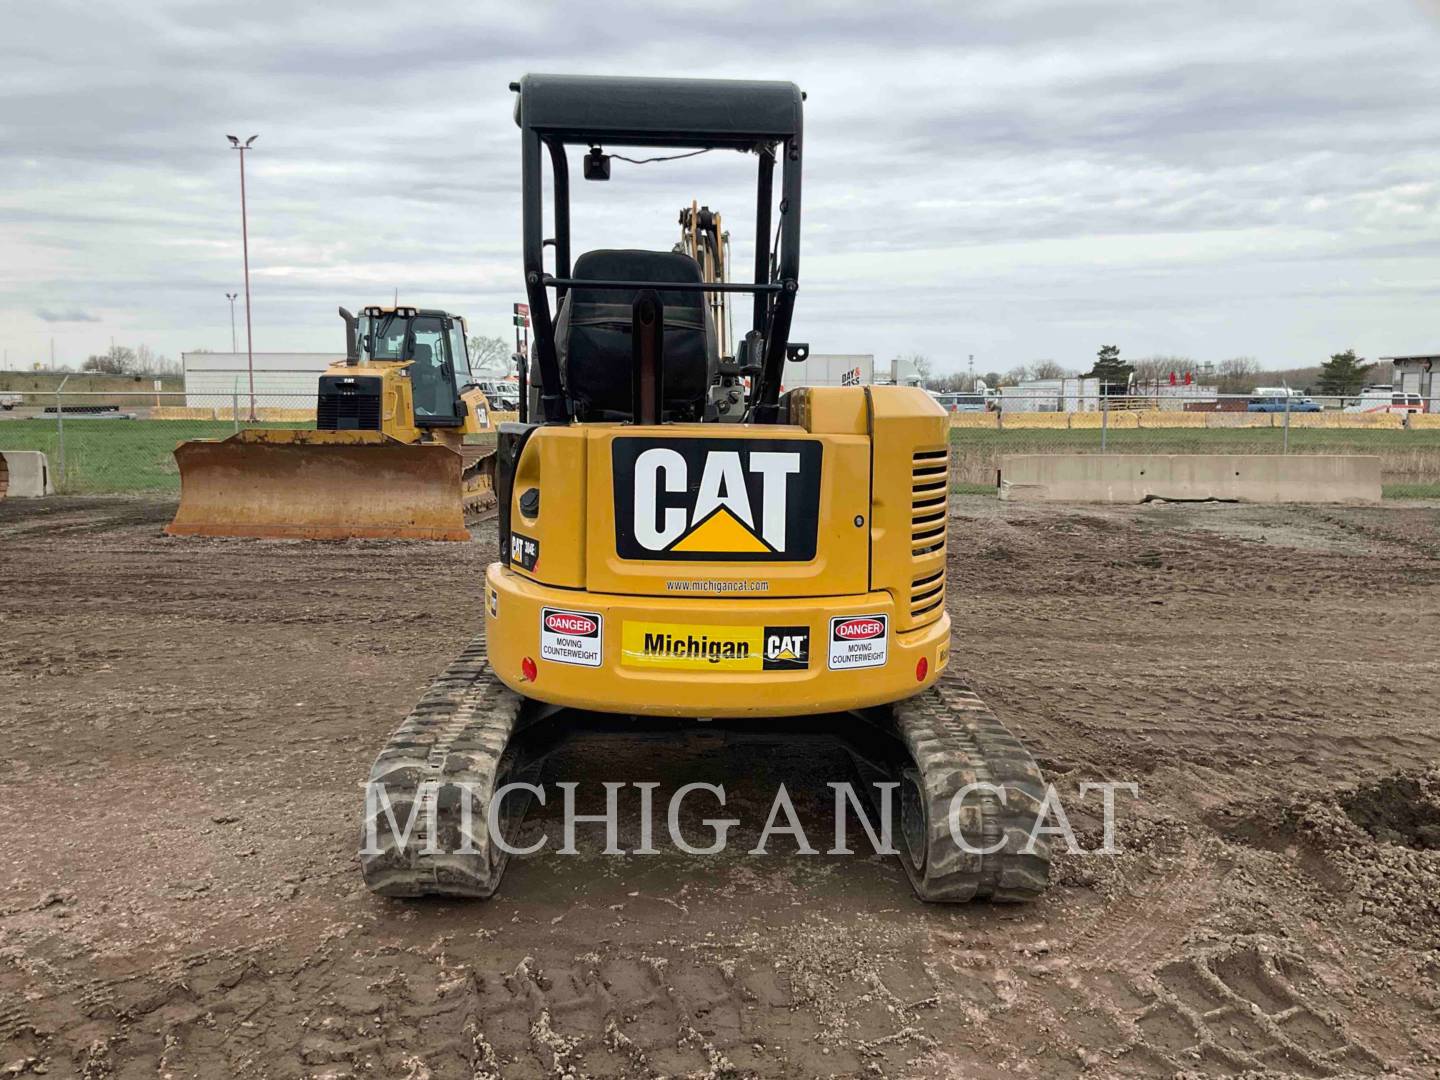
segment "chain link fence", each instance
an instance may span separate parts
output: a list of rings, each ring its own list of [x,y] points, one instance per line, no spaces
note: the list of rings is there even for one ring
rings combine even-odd
[[[0,450],[31,450],[46,453],[55,490],[62,494],[179,493],[179,474],[172,454],[177,444],[188,440],[225,438],[244,427],[315,428],[315,394],[256,394],[253,413],[248,394],[198,395],[173,392],[98,392],[62,393],[0,394]]]
[[[1440,497],[1440,402],[1386,393],[1337,398],[1290,395],[1176,395],[1114,396],[1041,393],[1008,387],[998,396],[961,395],[963,402],[941,400],[950,410],[953,481],[957,492],[994,492],[1001,454],[1010,453],[1258,453],[1369,454],[1381,457],[1385,494],[1390,497]],[[180,480],[171,451],[183,440],[223,438],[245,427],[314,428],[316,399],[313,393],[256,393],[253,404],[243,385],[228,394],[189,394],[171,391],[0,393],[0,450],[44,451],[57,491],[69,494],[130,493],[177,494]]]

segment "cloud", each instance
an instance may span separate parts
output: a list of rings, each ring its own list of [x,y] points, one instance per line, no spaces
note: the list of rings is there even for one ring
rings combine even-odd
[[[41,320],[47,323],[96,323],[101,321],[100,317],[91,313],[76,309],[54,310],[41,308],[37,310],[35,314]]]
[[[683,7],[640,3],[419,6],[398,24],[384,3],[353,3],[341,32],[327,12],[285,0],[141,0],[119,7],[58,0],[34,8],[0,79],[0,340],[16,351],[47,341],[57,298],[104,319],[65,328],[60,346],[100,352],[110,337],[172,353],[197,346],[229,347],[229,302],[242,283],[238,162],[225,133],[262,136],[245,158],[256,347],[321,350],[337,346],[335,307],[400,297],[459,310],[478,333],[508,334],[508,305],[523,294],[519,262],[519,149],[508,82],[529,70],[793,79],[807,90],[802,272],[795,336],[822,352],[929,353],[937,369],[1006,368],[1041,355],[1077,365],[1117,334],[1127,354],[1254,355],[1280,363],[1354,344],[1368,355],[1435,348],[1433,320],[1422,293],[1403,284],[1440,278],[1440,68],[1433,63],[1438,25],[1421,6],[1342,0],[1224,6],[1093,0],[979,0],[971,4],[721,2],[701,21]],[[573,184],[575,246],[671,246],[676,210],[694,198],[723,212],[733,235],[737,269],[750,266],[754,160],[735,153],[639,167],[617,163],[610,185]],[[765,26],[768,50],[760,61],[732,50],[741,27]]]

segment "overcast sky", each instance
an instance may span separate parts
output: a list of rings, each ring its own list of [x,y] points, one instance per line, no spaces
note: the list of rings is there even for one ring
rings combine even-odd
[[[823,352],[926,353],[940,370],[1000,370],[1041,357],[1086,367],[1100,344],[1117,343],[1128,358],[1162,353],[1211,360],[1248,354],[1275,368],[1310,363],[1351,345],[1366,356],[1440,349],[1440,15],[1434,0],[1268,0],[1263,4],[1019,0],[958,4],[727,5],[422,3],[320,5],[269,0],[112,4],[25,0],[8,5],[8,42],[0,72],[0,341],[13,368],[49,355],[74,365],[113,340],[169,353],[230,347],[228,292],[242,286],[237,160],[224,135],[261,135],[247,162],[255,350],[339,350],[338,306],[400,300],[464,313],[474,332],[508,334],[509,304],[520,297],[519,144],[507,83],[528,71],[789,78],[808,92],[801,286],[794,337]],[[670,247],[678,208],[695,198],[725,212],[742,253],[753,212],[753,158],[718,152],[691,161],[636,167],[617,162],[609,185],[576,183],[576,251],[598,246]]]

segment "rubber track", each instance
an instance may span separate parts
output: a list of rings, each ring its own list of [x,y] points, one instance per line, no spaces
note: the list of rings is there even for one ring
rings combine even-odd
[[[498,887],[508,856],[490,846],[485,814],[494,791],[505,783],[518,780],[534,781],[533,771],[506,753],[524,701],[496,678],[487,663],[484,636],[476,638],[453,664],[438,677],[379,754],[370,772],[370,784],[382,784],[402,833],[414,811],[416,823],[403,847],[379,805],[368,800],[360,839],[362,875],[369,889],[383,895],[409,897],[430,895],[488,898]],[[521,792],[507,797],[506,836],[513,835],[528,806],[528,797]],[[466,796],[461,784],[468,785],[473,801],[468,850],[462,830],[461,802]],[[378,840],[378,854],[364,854],[372,825]],[[429,826],[432,816],[438,828],[432,845]]]
[[[956,677],[948,675],[926,692],[893,706],[893,724],[911,759],[886,778],[901,781],[901,803],[917,795],[923,811],[924,866],[918,866],[907,851],[903,825],[894,841],[917,896],[931,902],[963,902],[971,900],[1024,901],[1037,897],[1048,887],[1051,844],[1050,836],[1036,837],[1031,853],[1024,852],[1044,800],[1045,781],[1035,760],[971,689]],[[965,851],[951,834],[948,819],[952,797],[969,783],[988,782],[1005,790],[1004,804],[993,792],[971,792],[958,814],[959,832],[972,849],[991,848],[1004,838],[1004,846],[991,855]]]
[[[1037,897],[1048,887],[1051,839],[1042,835],[1025,851],[1046,793],[1043,777],[1033,758],[975,693],[954,677],[944,677],[932,688],[887,710],[893,735],[907,750],[908,761],[898,757],[884,773],[857,759],[864,778],[900,781],[901,822],[894,841],[917,896],[929,902],[1024,901]],[[370,784],[382,784],[402,832],[414,814],[412,831],[403,847],[379,806],[362,825],[360,859],[365,883],[375,893],[403,897],[430,895],[487,898],[498,888],[508,856],[490,847],[484,811],[497,787],[516,780],[535,781],[539,762],[527,763],[509,750],[524,700],[499,682],[488,665],[483,637],[479,637],[439,676],[380,753],[371,769]],[[972,849],[1001,847],[988,855],[965,850],[951,834],[948,819],[952,797],[966,785],[988,781],[1005,791],[1004,803],[994,792],[972,792],[959,810],[960,835]],[[518,794],[506,800],[505,835],[512,837],[528,808],[528,797]],[[923,865],[909,855],[904,834],[906,819],[921,822]],[[472,819],[467,852],[461,814],[462,783],[472,792]],[[377,854],[363,854],[372,826],[379,841]],[[436,822],[435,843],[430,843],[429,821]]]

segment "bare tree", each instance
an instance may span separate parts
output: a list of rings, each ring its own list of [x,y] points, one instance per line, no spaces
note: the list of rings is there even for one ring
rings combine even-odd
[[[128,347],[112,345],[106,353],[90,356],[83,362],[81,370],[108,374],[132,374],[138,369],[136,351]]]
[[[468,347],[472,369],[480,371],[510,370],[512,346],[503,338],[496,336],[474,335],[468,338]]]
[[[998,385],[1016,385],[1031,378],[1030,368],[1024,364],[1020,364],[1008,371],[998,379]]]
[[[1030,369],[1032,378],[1039,379],[1049,379],[1062,378],[1073,374],[1070,370],[1053,360],[1046,359],[1035,362]]]
[[[1137,385],[1153,385],[1167,382],[1172,371],[1177,375],[1177,381],[1182,380],[1186,371],[1194,373],[1197,369],[1197,363],[1191,358],[1178,356],[1157,355],[1132,361]]]
[[[1253,390],[1257,376],[1261,370],[1259,363],[1252,357],[1236,357],[1220,361],[1216,368],[1218,389],[1223,393],[1247,393]]]
[[[174,376],[182,373],[181,363],[156,352],[143,343],[133,349],[126,346],[112,345],[106,353],[90,356],[82,363],[81,370],[106,374]]]
[[[964,392],[970,390],[970,377],[962,373],[954,373],[945,375],[934,376],[927,380],[925,384],[927,388],[937,392],[947,393],[952,392]]]
[[[182,365],[166,356],[155,353],[148,345],[142,344],[136,348],[136,359],[135,372],[139,374],[146,374],[163,376],[181,374]]]

